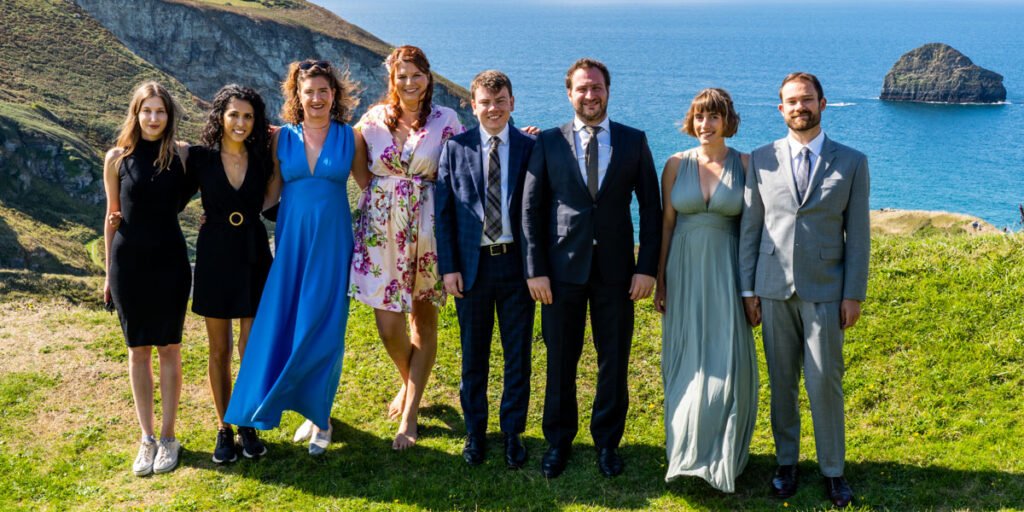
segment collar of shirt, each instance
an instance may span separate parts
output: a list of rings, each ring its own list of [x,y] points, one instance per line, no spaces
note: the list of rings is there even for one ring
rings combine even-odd
[[[574,123],[573,128],[575,132],[581,132],[586,125],[577,115],[574,119]],[[610,133],[610,121],[608,116],[605,116],[604,120],[598,125],[602,130],[606,134]]]
[[[486,150],[490,148],[490,140],[492,136],[481,126],[479,130],[481,138],[482,147]],[[507,122],[502,131],[497,136],[501,141],[500,145],[505,145],[509,144],[510,128]]]
[[[824,131],[821,131],[816,137],[809,142],[806,146],[815,158],[819,156],[821,153],[825,136]],[[799,158],[799,154],[805,145],[795,140],[792,136],[788,136],[787,140],[790,150],[790,154],[793,159]]]

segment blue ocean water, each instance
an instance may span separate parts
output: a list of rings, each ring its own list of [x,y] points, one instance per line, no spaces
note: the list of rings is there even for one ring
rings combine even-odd
[[[565,123],[573,116],[564,88],[564,72],[577,57],[590,56],[604,61],[611,70],[610,118],[646,130],[658,168],[673,153],[696,145],[694,140],[678,132],[679,122],[695,93],[703,87],[723,87],[730,91],[743,122],[731,145],[745,152],[785,135],[785,127],[776,108],[778,83],[791,70],[805,70],[820,76],[829,102],[821,123],[829,137],[867,153],[872,175],[871,208],[942,210],[974,214],[1000,227],[1022,228],[1017,205],[1024,201],[1024,6],[1018,3],[939,2],[739,4],[679,4],[605,1],[593,6],[580,2],[483,2],[464,0],[321,0],[317,2],[394,45],[413,44],[425,49],[434,69],[466,88],[474,75],[485,68],[499,68],[511,76],[516,98],[515,122],[547,128]],[[903,53],[928,42],[944,42],[958,49],[979,65],[1003,74],[1010,104],[994,106],[966,106],[889,103],[877,100],[884,75]]]

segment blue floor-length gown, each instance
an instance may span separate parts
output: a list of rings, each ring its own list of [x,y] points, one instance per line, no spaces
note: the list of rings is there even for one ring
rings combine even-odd
[[[323,429],[328,428],[330,412],[340,379],[349,302],[347,291],[353,244],[353,236],[346,184],[355,148],[351,126],[332,122],[322,150],[311,174],[307,161],[301,126],[287,125],[280,128],[277,151],[283,185],[275,233],[276,254],[261,299],[225,418],[226,423],[265,429],[278,427],[283,410],[295,410]]]

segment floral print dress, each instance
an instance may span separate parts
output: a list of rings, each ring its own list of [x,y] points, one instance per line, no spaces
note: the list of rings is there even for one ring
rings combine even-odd
[[[400,149],[383,120],[389,106],[377,105],[364,114],[356,126],[367,144],[371,182],[361,196],[354,216],[355,244],[351,270],[350,296],[376,309],[406,313],[412,311],[413,300],[425,300],[441,307],[445,301],[443,282],[438,274],[436,241],[434,235],[434,189],[440,153],[445,141],[464,130],[454,110],[434,105],[425,125],[410,136]]]

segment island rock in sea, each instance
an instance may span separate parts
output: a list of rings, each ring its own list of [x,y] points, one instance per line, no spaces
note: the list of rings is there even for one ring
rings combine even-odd
[[[950,46],[940,43],[930,43],[915,49],[903,55],[885,76],[880,100],[899,101],[953,103],[996,103],[1005,101],[1006,93],[1002,75],[975,65],[969,58]]]

